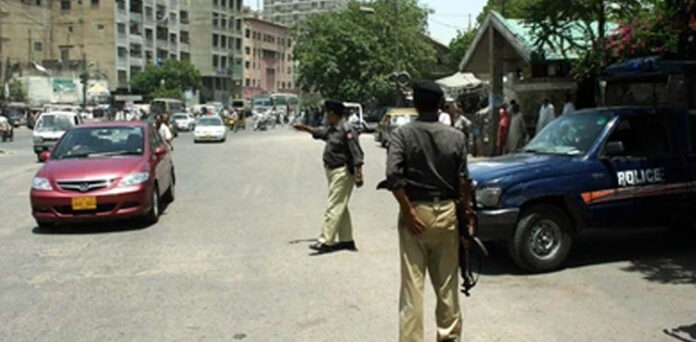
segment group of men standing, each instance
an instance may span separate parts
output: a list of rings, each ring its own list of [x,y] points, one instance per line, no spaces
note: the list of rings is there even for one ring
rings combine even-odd
[[[468,232],[473,235],[475,218],[470,199],[472,187],[467,164],[468,151],[466,138],[463,132],[440,122],[440,113],[444,106],[444,92],[435,82],[415,82],[413,89],[414,106],[418,113],[418,119],[397,129],[390,140],[386,163],[386,180],[380,184],[392,193],[399,205],[400,213],[397,225],[400,245],[401,281],[399,308],[399,340],[403,342],[421,342],[424,337],[423,310],[423,291],[426,274],[428,272],[437,297],[437,341],[459,341],[462,327],[458,293],[459,250],[460,246],[458,212],[467,225]],[[327,127],[315,128],[300,124],[294,125],[295,129],[309,133],[315,138],[326,142],[323,159],[329,186],[328,204],[319,238],[309,247],[320,254],[344,249],[358,251],[352,236],[353,229],[348,204],[354,186],[361,187],[364,182],[362,170],[364,158],[357,134],[344,117],[346,111],[341,102],[330,100],[325,103],[329,123]]]
[[[523,114],[521,113],[519,104],[513,99],[509,105],[504,104],[499,111],[499,120],[496,145],[496,154],[502,155],[514,152],[520,150],[526,143],[529,139],[529,136]],[[538,134],[557,117],[555,109],[549,98],[544,98],[540,107],[534,135]],[[565,102],[561,115],[569,114],[576,110],[575,106],[570,95],[566,95]]]

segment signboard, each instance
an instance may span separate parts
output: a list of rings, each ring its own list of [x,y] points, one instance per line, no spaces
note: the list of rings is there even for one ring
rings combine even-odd
[[[142,101],[143,99],[142,95],[115,95],[113,100],[120,102],[135,102]]]
[[[71,78],[59,78],[57,77],[53,79],[53,91],[59,93],[70,93],[75,92],[75,88],[76,88],[75,84]]]

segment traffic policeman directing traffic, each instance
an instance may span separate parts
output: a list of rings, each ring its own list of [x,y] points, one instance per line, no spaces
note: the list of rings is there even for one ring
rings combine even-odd
[[[399,203],[400,213],[398,224],[401,271],[399,341],[404,342],[420,342],[424,339],[423,316],[423,293],[425,274],[427,269],[437,297],[436,317],[438,341],[460,341],[462,323],[458,295],[458,259],[459,237],[457,217],[457,204],[469,220],[468,229],[473,233],[473,212],[470,202],[471,185],[467,165],[467,147],[464,133],[438,122],[438,110],[443,104],[444,98],[442,89],[433,81],[415,82],[413,89],[414,104],[419,119],[396,130],[391,137],[387,156],[386,185]]]
[[[323,155],[323,161],[327,176],[329,189],[328,204],[324,217],[324,223],[318,241],[309,247],[320,253],[324,253],[344,249],[356,251],[357,249],[353,239],[353,229],[348,205],[354,184],[360,188],[363,184],[363,177],[362,168],[364,155],[360,146],[357,133],[343,117],[345,110],[343,103],[335,100],[326,100],[325,105],[328,116],[329,126],[316,128],[301,124],[293,125],[296,130],[311,133],[314,139],[323,139],[326,143]]]

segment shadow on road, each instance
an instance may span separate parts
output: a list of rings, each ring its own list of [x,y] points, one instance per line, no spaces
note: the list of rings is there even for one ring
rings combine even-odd
[[[696,284],[696,231],[675,233],[665,229],[648,229],[639,231],[595,232],[581,235],[575,241],[568,259],[565,264],[565,268],[575,268],[612,262],[629,261],[630,265],[623,267],[623,271],[641,273],[644,279],[665,284]],[[487,275],[508,274],[520,274],[524,273],[513,263],[504,246],[496,245],[491,245],[491,255],[486,261],[482,273]]]
[[[67,235],[72,234],[93,234],[118,233],[142,230],[154,226],[137,219],[132,219],[128,220],[122,220],[107,222],[84,223],[60,225],[49,228],[45,228],[36,227],[32,229],[32,233],[39,235],[59,235],[63,234]],[[166,210],[169,204],[164,204],[160,218],[167,215]]]
[[[663,331],[666,335],[671,337],[678,341],[691,342],[696,342],[696,324],[693,324],[689,326],[686,325],[671,329],[664,329]]]
[[[92,234],[115,233],[141,230],[149,227],[149,225],[140,221],[128,220],[122,221],[107,222],[93,223],[85,223],[65,225],[61,225],[49,228],[44,228],[36,227],[31,231],[35,234],[40,235],[59,235],[64,234],[68,235],[79,234]]]

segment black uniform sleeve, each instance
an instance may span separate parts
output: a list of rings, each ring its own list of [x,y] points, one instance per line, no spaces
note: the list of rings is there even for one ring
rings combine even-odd
[[[386,175],[387,179],[387,185],[389,190],[397,190],[406,186],[405,169],[406,154],[405,152],[404,139],[401,132],[397,129],[391,136],[390,138],[387,155]]]
[[[350,159],[353,167],[361,167],[364,163],[364,153],[361,147],[359,142],[359,138],[356,132],[352,129],[348,129],[345,134],[346,140],[347,145],[352,158]]]
[[[314,139],[321,140],[327,140],[329,128],[327,127],[316,127],[313,132],[312,135]]]
[[[468,149],[466,141],[466,136],[462,133],[458,131],[458,150],[460,153],[458,164],[459,166],[458,171],[458,175],[461,180],[465,180],[469,178],[468,161]]]

